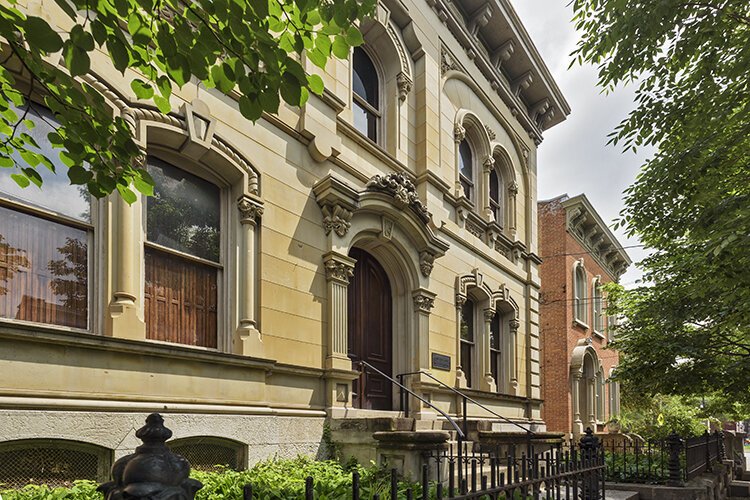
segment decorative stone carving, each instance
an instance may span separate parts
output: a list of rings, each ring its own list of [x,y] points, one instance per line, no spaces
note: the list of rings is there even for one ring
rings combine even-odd
[[[519,187],[516,181],[514,180],[509,183],[508,188],[508,192],[511,196],[515,196],[517,195],[519,191]]]
[[[468,27],[470,34],[475,37],[479,34],[480,28],[486,26],[491,19],[493,12],[491,3],[487,2],[478,8],[471,16],[469,20]]]
[[[488,308],[483,311],[485,321],[492,321],[496,313],[497,312],[493,309]]]
[[[520,322],[517,318],[513,318],[509,320],[509,328],[512,333],[515,334],[517,333],[519,328],[520,328]]]
[[[396,81],[398,89],[399,101],[404,102],[412,88],[413,83],[410,77],[403,72],[401,72],[397,75],[397,79]]]
[[[491,172],[494,167],[495,163],[495,159],[491,156],[487,156],[483,161],[483,167],[485,172]]]
[[[464,127],[460,123],[456,123],[455,125],[454,123],[454,142],[459,143],[465,139],[466,135],[466,131]]]
[[[263,206],[257,202],[246,196],[241,196],[238,200],[237,204],[240,215],[240,220],[243,224],[247,223],[256,224],[257,219],[261,217],[264,211]]]
[[[337,235],[341,237],[345,236],[351,226],[352,212],[337,204],[328,204],[323,206],[321,210],[323,214],[323,228],[326,234],[330,234],[333,230]]]
[[[461,69],[453,59],[451,55],[447,51],[443,50],[441,53],[441,74],[445,74],[449,71],[461,71]]]
[[[382,227],[381,234],[383,238],[390,240],[392,236],[395,223],[393,220],[383,215],[381,223]]]
[[[509,60],[515,49],[515,44],[513,40],[509,39],[494,50],[490,58],[492,65],[496,67],[496,69],[500,70],[502,66],[503,62]]]
[[[466,295],[456,294],[455,299],[455,301],[457,308],[461,308],[465,303],[467,299]]]
[[[350,278],[354,275],[353,266],[348,263],[339,261],[333,258],[330,258],[325,261],[326,277],[327,280],[336,280],[348,284]]]
[[[434,306],[434,302],[435,298],[433,296],[429,296],[423,293],[417,292],[413,297],[414,305],[416,310],[429,313]]]
[[[484,234],[484,230],[479,226],[468,220],[465,222],[465,226],[468,232],[475,236],[479,238],[483,238]]]
[[[486,131],[491,141],[494,141],[496,138],[496,134],[488,125],[484,125]]]
[[[432,271],[434,264],[435,256],[428,252],[420,252],[420,269],[423,276],[429,277]]]
[[[420,199],[413,183],[403,173],[394,173],[383,176],[379,175],[374,176],[367,184],[367,189],[373,191],[378,191],[386,193],[393,196],[396,206],[400,208],[410,207],[425,224],[430,221],[431,215]]]
[[[533,82],[533,73],[529,70],[519,76],[512,81],[510,85],[512,93],[517,96],[519,96],[522,90],[528,89]]]

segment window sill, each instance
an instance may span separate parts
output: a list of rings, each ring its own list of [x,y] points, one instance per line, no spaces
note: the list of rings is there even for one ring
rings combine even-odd
[[[602,333],[596,330],[593,330],[593,335],[603,340],[605,339],[605,337],[604,333]]]
[[[580,320],[576,318],[573,322],[573,326],[581,328],[585,330],[587,330],[590,328],[589,325]]]

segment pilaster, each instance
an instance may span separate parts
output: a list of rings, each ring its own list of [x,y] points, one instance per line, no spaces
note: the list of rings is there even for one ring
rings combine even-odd
[[[260,201],[249,196],[241,196],[237,202],[240,223],[242,228],[241,255],[239,266],[240,275],[239,292],[239,324],[236,330],[235,353],[263,358],[263,346],[261,334],[257,327],[255,316],[256,306],[256,262],[257,258],[256,239],[256,231],[258,220],[263,215],[263,207]]]

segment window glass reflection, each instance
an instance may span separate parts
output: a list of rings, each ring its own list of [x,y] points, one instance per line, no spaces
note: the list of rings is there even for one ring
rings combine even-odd
[[[219,262],[220,248],[220,190],[216,185],[155,158],[148,158],[148,170],[155,182],[154,196],[147,199],[147,237],[149,241],[208,260]]]
[[[56,121],[51,111],[44,107],[37,105],[33,105],[26,117],[36,123],[35,127],[30,130],[20,123],[17,133],[27,133],[41,146],[37,151],[48,157],[55,167],[56,173],[51,172],[43,165],[37,165],[36,170],[43,179],[42,189],[32,184],[23,189],[11,178],[11,174],[19,172],[16,168],[0,168],[0,196],[11,199],[28,203],[77,219],[85,221],[90,221],[90,197],[87,192],[85,186],[71,185],[67,174],[68,168],[62,161],[59,156],[61,150],[52,148],[47,137],[49,133],[56,131]],[[13,156],[19,165],[27,165],[16,151]],[[20,109],[14,109],[20,118],[24,111]]]

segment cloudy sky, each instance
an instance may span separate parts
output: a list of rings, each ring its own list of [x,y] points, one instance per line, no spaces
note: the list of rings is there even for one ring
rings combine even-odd
[[[572,22],[572,9],[568,4],[569,0],[511,0],[572,110],[566,121],[545,132],[544,141],[538,150],[539,200],[552,198],[564,193],[573,196],[584,192],[606,223],[611,223],[623,207],[622,192],[633,181],[645,157],[643,154],[623,153],[619,146],[607,145],[607,136],[633,107],[633,91],[626,87],[608,95],[602,95],[596,85],[596,68],[576,66],[568,69],[571,59],[569,54],[574,50],[578,37]],[[615,234],[635,263],[645,255],[641,248],[627,248],[640,242],[627,238],[620,229]],[[642,274],[632,265],[620,282],[625,285],[632,285]]]

